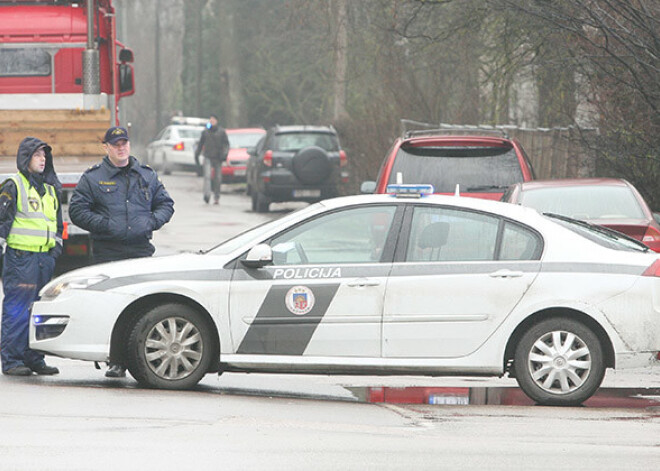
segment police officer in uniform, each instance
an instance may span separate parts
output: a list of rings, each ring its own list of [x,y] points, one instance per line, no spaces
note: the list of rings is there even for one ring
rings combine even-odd
[[[3,374],[13,376],[29,376],[34,372],[40,375],[52,375],[60,373],[58,368],[46,365],[44,355],[29,349],[29,309],[41,289],[53,276],[56,259],[62,252],[62,217],[58,194],[62,188],[54,170],[51,147],[36,137],[26,137],[19,145],[17,156],[18,173],[4,182],[0,188],[0,240],[2,247],[6,246],[2,274],[4,291],[0,353]]]
[[[140,257],[150,257],[156,250],[151,242],[152,232],[159,229],[170,220],[174,212],[174,203],[153,169],[146,165],[141,165],[137,159],[130,155],[130,143],[127,131],[122,127],[112,127],[106,131],[103,144],[107,154],[100,164],[94,165],[83,174],[71,199],[69,207],[69,214],[73,223],[91,233],[94,263],[108,262]],[[106,373],[106,377],[125,377],[125,366],[114,363],[111,356],[110,366]]]

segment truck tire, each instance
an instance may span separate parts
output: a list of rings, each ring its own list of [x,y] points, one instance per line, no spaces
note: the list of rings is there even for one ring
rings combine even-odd
[[[292,163],[292,169],[294,174],[302,183],[312,185],[319,184],[328,178],[332,170],[332,166],[327,153],[324,149],[316,146],[310,146],[300,150],[293,158]]]

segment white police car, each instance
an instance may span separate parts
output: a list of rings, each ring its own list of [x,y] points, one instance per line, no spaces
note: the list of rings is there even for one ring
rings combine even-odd
[[[648,365],[660,348],[660,257],[639,243],[620,234],[561,217],[543,216],[531,209],[504,203],[452,196],[412,195],[353,196],[323,201],[246,232],[205,253],[127,261],[84,268],[55,279],[41,291],[41,301],[34,303],[30,331],[31,348],[62,357],[123,363],[143,386],[170,389],[191,388],[208,372],[237,371],[441,375],[515,375],[524,392],[541,404],[571,405],[583,402],[597,390],[608,367],[624,368]]]

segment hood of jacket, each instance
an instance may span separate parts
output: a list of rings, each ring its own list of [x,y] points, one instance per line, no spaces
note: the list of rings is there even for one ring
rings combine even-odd
[[[54,169],[52,153],[52,149],[43,141],[35,137],[27,137],[20,143],[17,154],[17,169],[30,181],[30,173],[28,169],[29,163],[33,153],[41,146],[45,146],[45,152],[46,160],[44,172],[42,174],[43,182],[53,185],[59,192],[61,185]]]

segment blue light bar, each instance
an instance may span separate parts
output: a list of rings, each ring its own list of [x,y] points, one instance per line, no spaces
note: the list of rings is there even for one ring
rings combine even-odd
[[[389,184],[386,188],[386,193],[399,197],[422,197],[434,193],[434,189],[433,185],[429,184]]]

